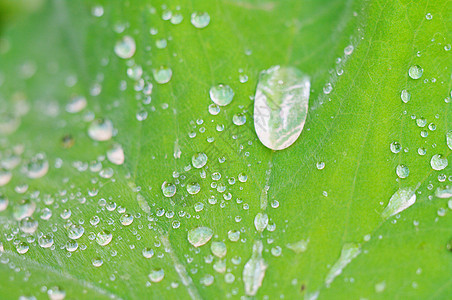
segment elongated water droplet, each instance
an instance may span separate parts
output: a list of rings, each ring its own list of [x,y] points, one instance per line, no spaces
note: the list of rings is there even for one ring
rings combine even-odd
[[[9,183],[12,177],[12,173],[10,171],[0,167],[0,187],[5,185]]]
[[[246,296],[252,296],[256,295],[258,290],[261,286],[264,278],[267,265],[262,257],[263,245],[261,241],[257,240],[253,246],[253,250],[251,258],[247,262],[244,267],[242,277],[244,283]]]
[[[191,229],[188,233],[188,241],[195,247],[199,247],[205,245],[211,238],[213,234],[213,230],[208,227],[196,227],[198,228]]]
[[[306,251],[307,250],[308,242],[309,244],[309,239],[305,240],[302,240],[292,243],[287,244],[287,248],[288,248],[298,254]]]
[[[416,197],[415,190],[411,188],[401,188],[394,193],[391,197],[387,206],[382,213],[382,218],[386,219],[406,209],[415,203]]]
[[[404,103],[410,102],[409,101],[411,97],[411,95],[409,91],[407,90],[402,90],[401,94],[401,98]]]
[[[308,107],[310,88],[310,79],[299,70],[292,67],[285,67],[275,66],[267,70],[261,72],[259,78],[255,97],[254,112],[254,121],[255,129],[260,141],[267,147],[274,150],[281,150],[286,148],[293,144],[299,136],[304,126],[306,119]]]
[[[115,44],[114,50],[117,56],[121,58],[126,59],[130,58],[135,54],[136,48],[135,40],[130,36],[125,36]]]
[[[452,150],[452,130],[451,130],[447,132],[446,135],[446,140],[447,146],[450,147],[448,148]]]
[[[266,214],[259,213],[255,215],[254,223],[255,227],[258,232],[262,232],[267,227],[268,223],[268,215]]]
[[[345,267],[355,258],[361,253],[361,246],[358,244],[352,243],[344,244],[339,258],[331,268],[327,276],[326,275],[325,283],[327,287],[331,284],[336,277],[340,275]]]

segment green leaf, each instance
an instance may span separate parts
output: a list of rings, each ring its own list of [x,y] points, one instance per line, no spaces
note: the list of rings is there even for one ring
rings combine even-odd
[[[5,25],[0,40],[0,206],[1,210],[0,294],[9,299],[24,297],[60,299],[142,298],[169,299],[265,298],[306,299],[446,299],[452,292],[452,228],[450,188],[452,179],[450,155],[446,135],[452,129],[451,104],[451,36],[450,1],[259,1],[255,0],[105,1],[78,1],[48,0],[32,14]],[[271,151],[258,140],[253,123],[253,98],[261,71],[277,65],[296,68],[311,78],[309,109],[303,131],[295,144],[281,151]],[[220,84],[231,86],[235,96],[216,116],[209,112],[209,89]],[[114,46],[126,36],[131,36],[137,48],[131,59],[119,58]],[[190,24],[194,12],[207,12],[211,20],[203,29]],[[417,80],[408,76],[410,67],[421,66],[423,75]],[[237,114],[247,117],[245,125],[235,125],[232,118]],[[205,26],[206,15],[198,14],[195,24]],[[441,160],[430,163],[433,155],[441,155]]]

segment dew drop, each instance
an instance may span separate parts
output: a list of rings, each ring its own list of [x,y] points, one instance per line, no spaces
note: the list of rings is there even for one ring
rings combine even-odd
[[[300,135],[305,123],[307,114],[310,89],[310,79],[299,70],[292,67],[285,67],[275,66],[267,70],[262,71],[260,74],[255,97],[254,112],[254,121],[255,129],[260,141],[267,147],[274,150],[281,150],[286,148],[293,144]]]
[[[19,226],[21,230],[25,233],[31,234],[35,232],[38,226],[38,222],[31,217],[29,216],[30,217],[26,217],[21,220]]]
[[[335,278],[340,275],[345,267],[355,258],[361,253],[361,249],[360,245],[353,243],[348,243],[343,245],[339,259],[335,263],[330,269],[330,270],[326,277],[325,283],[328,288]]]

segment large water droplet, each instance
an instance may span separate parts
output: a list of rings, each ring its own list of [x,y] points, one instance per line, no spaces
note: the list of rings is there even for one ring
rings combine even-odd
[[[198,228],[191,229],[188,233],[188,241],[195,247],[199,247],[205,245],[211,238],[213,234],[213,230],[207,227],[196,227]]]
[[[406,209],[415,203],[416,197],[415,190],[411,188],[401,188],[394,193],[391,197],[387,206],[382,213],[382,218],[386,219]]]
[[[48,248],[52,246],[54,242],[53,237],[49,235],[42,235],[38,240],[39,245],[43,248]]]
[[[310,79],[299,70],[292,67],[285,67],[275,66],[267,70],[261,72],[259,78],[255,97],[254,112],[254,121],[255,129],[260,141],[267,147],[274,150],[281,150],[286,148],[293,144],[299,136],[304,126],[307,114],[310,89]]]
[[[153,76],[155,81],[160,84],[164,84],[169,82],[171,80],[172,76],[172,69],[168,67],[164,66],[161,66],[161,67],[157,69],[153,69]]]
[[[396,167],[396,173],[399,178],[404,178],[408,177],[409,173],[409,168],[406,166],[402,164]]]
[[[198,153],[192,156],[192,161],[193,167],[197,168],[201,168],[205,166],[207,162],[208,158],[206,154],[201,152],[202,153]]]
[[[162,185],[161,188],[164,196],[167,197],[173,197],[175,195],[176,191],[176,187],[173,183],[169,183],[165,181]]]
[[[122,146],[118,144],[114,144],[112,148],[107,151],[107,157],[110,162],[117,165],[122,165],[124,162],[124,152]]]
[[[408,72],[409,76],[413,79],[418,79],[422,76],[423,72],[423,69],[418,65],[414,65],[410,67]]]
[[[162,281],[164,277],[164,270],[162,269],[152,269],[148,276],[151,282],[157,283],[158,282]]]
[[[66,111],[70,113],[75,113],[79,112],[85,108],[87,104],[87,101],[85,97],[81,96],[76,96],[72,98],[66,106]]]
[[[112,239],[112,235],[109,231],[105,230],[99,232],[96,237],[96,241],[99,245],[104,246],[108,245],[111,241]]]
[[[12,177],[12,173],[10,171],[0,167],[0,187],[5,185],[9,183]]]
[[[110,120],[106,119],[97,119],[91,123],[88,129],[88,134],[93,140],[100,141],[105,141],[111,139],[113,135],[113,124]]]
[[[255,227],[258,232],[262,232],[267,227],[268,223],[268,215],[266,214],[261,213],[257,213],[255,217],[254,222]]]
[[[49,163],[48,162],[43,154],[38,154],[30,160],[26,167],[26,173],[28,177],[33,179],[40,178],[46,175],[48,171],[49,167]]]
[[[220,241],[216,241],[211,243],[211,250],[214,255],[220,258],[223,258],[227,253],[227,248],[225,243]]]
[[[191,16],[191,23],[197,28],[204,28],[209,25],[210,21],[210,17],[208,13],[206,12],[193,12]]]
[[[135,40],[130,36],[125,36],[115,44],[114,50],[118,57],[125,59],[131,58],[135,53],[136,49],[136,47]]]
[[[31,217],[24,217],[20,222],[19,226],[20,228],[23,232],[31,234],[35,232],[38,226],[38,222]]]
[[[234,96],[234,92],[230,86],[228,85],[219,84],[219,85],[211,87],[209,93],[211,100],[216,104],[220,106],[225,106],[229,104],[232,100]]]
[[[245,291],[246,295],[251,296],[256,295],[258,290],[261,286],[264,278],[267,265],[262,257],[263,245],[261,241],[257,240],[253,246],[253,250],[251,258],[247,262],[244,267],[242,276],[245,287]]]
[[[192,195],[197,194],[200,190],[201,188],[199,184],[200,183],[194,182],[190,183],[188,183],[186,188],[188,193]]]
[[[441,170],[445,169],[448,165],[448,160],[441,155],[439,154],[435,154],[431,159],[431,163],[430,161],[431,167],[435,170]]]
[[[78,239],[84,234],[84,227],[81,225],[77,224],[73,224],[69,226],[68,231],[68,237],[73,240]]]

